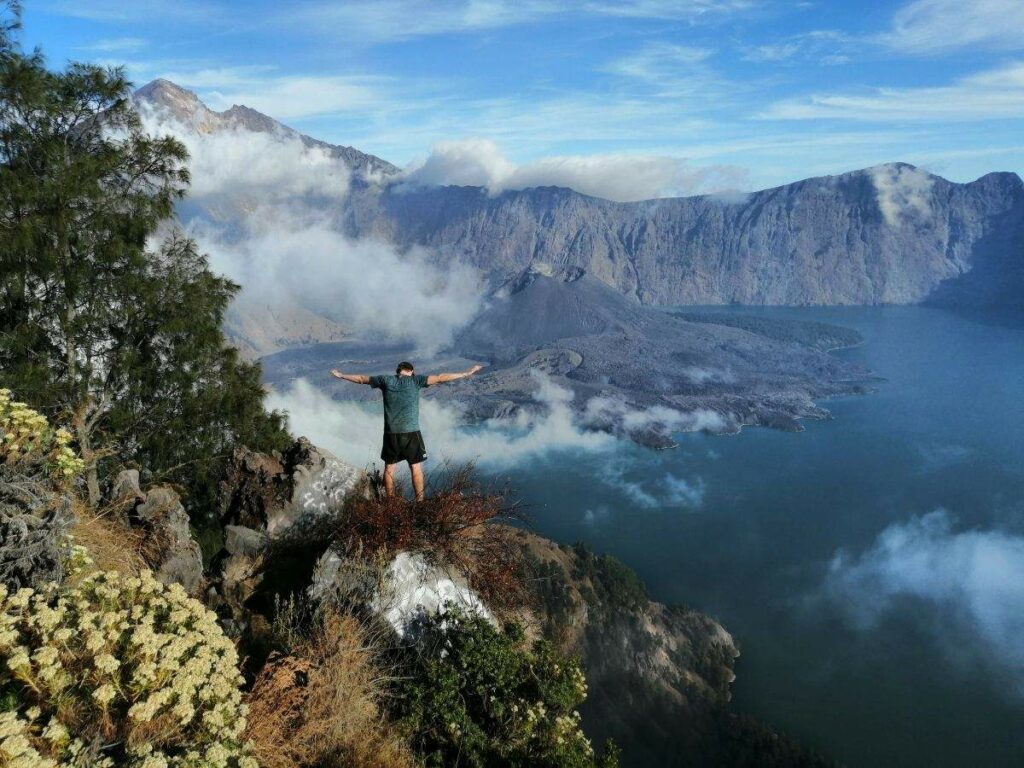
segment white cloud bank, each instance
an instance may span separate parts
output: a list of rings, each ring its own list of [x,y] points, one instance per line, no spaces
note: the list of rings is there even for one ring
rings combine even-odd
[[[489,469],[500,470],[561,450],[599,452],[613,449],[617,439],[603,432],[586,430],[578,423],[570,406],[572,393],[538,374],[534,399],[540,407],[535,415],[524,413],[516,419],[494,419],[469,427],[456,407],[442,404],[428,398],[422,399],[420,415],[433,464],[474,462]],[[288,411],[291,433],[306,436],[315,444],[322,445],[342,459],[361,468],[379,460],[382,417],[379,407],[351,401],[336,401],[307,381],[299,378],[287,390],[270,392],[267,407]]]
[[[714,433],[735,431],[735,424],[720,413],[709,409],[697,409],[690,411],[682,411],[659,405],[640,410],[631,407],[622,398],[609,396],[595,396],[586,402],[583,419],[585,423],[599,425],[618,422],[627,433],[635,433],[661,425],[671,432],[691,432],[704,431]]]
[[[469,426],[457,406],[443,404],[429,398],[422,399],[420,415],[432,467],[448,462],[459,464],[473,462],[487,471],[504,471],[559,451],[572,451],[575,455],[598,461],[595,479],[624,497],[635,508],[652,509],[665,507],[695,509],[703,505],[705,486],[702,478],[688,480],[672,473],[635,480],[626,475],[628,459],[616,451],[620,439],[589,426],[586,407],[580,414],[572,406],[573,394],[542,374],[534,373],[536,388],[533,398],[537,407],[514,418],[489,420]],[[379,404],[335,400],[305,379],[297,379],[286,389],[269,392],[267,407],[288,412],[291,433],[305,436],[358,468],[378,464],[382,418]],[[681,413],[677,422],[695,426],[704,416],[689,418]],[[630,416],[636,423],[659,416],[635,412]]]
[[[934,178],[924,170],[904,165],[886,164],[874,167],[868,170],[876,191],[878,205],[887,224],[894,227],[898,226],[904,218],[928,216],[931,211],[930,202]]]
[[[617,154],[554,156],[519,165],[510,161],[494,141],[478,138],[441,142],[434,146],[429,156],[410,165],[404,175],[406,181],[412,184],[477,186],[486,188],[490,194],[541,186],[568,187],[584,194],[622,202],[673,196],[721,192],[734,189],[746,180],[745,172],[730,166],[691,167],[684,159],[664,156]]]
[[[192,184],[188,200],[179,209],[203,251],[209,253],[212,267],[244,286],[242,299],[251,307],[251,300],[285,308],[291,303],[333,320],[357,335],[364,333],[380,339],[412,342],[423,352],[444,345],[478,310],[485,289],[477,272],[463,265],[439,266],[425,249],[416,248],[401,253],[386,243],[369,239],[354,240],[341,233],[338,220],[348,195],[350,178],[349,167],[321,147],[307,147],[294,135],[256,132],[222,127],[201,134],[194,127],[152,113],[146,115],[147,128],[155,133],[172,134],[189,149]],[[246,322],[259,322],[258,314]]]
[[[244,285],[248,297],[274,304],[292,302],[341,324],[354,334],[378,339],[413,342],[421,353],[435,350],[450,341],[453,333],[470,321],[477,311],[484,291],[476,270],[456,264],[444,269],[433,264],[425,250],[415,249],[401,254],[385,243],[368,239],[352,240],[337,232],[326,217],[272,207],[260,207],[244,222],[242,230],[197,222],[193,231],[202,249],[210,254],[212,266]]]
[[[1024,537],[996,530],[954,530],[954,518],[942,509],[908,521],[891,525],[881,533],[871,548],[855,558],[844,551],[837,552],[830,566],[825,590],[846,612],[856,626],[867,629],[874,628],[899,599],[913,598],[941,610],[942,620],[936,625],[942,641],[957,642],[947,634],[951,624],[973,636],[991,659],[1014,674],[1018,686],[1024,691],[1024,562]]]

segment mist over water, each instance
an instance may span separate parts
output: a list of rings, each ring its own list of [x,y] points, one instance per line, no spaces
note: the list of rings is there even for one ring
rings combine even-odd
[[[1024,764],[1024,652],[1020,641],[1024,628],[1024,330],[969,320],[942,311],[917,307],[746,310],[837,323],[860,329],[867,343],[838,353],[866,364],[888,380],[875,395],[828,401],[835,420],[809,423],[801,434],[747,428],[739,437],[678,433],[679,449],[656,453],[628,444],[595,454],[559,450],[501,473],[528,503],[538,531],[559,541],[588,540],[596,549],[617,555],[641,574],[658,600],[686,603],[718,617],[737,638],[742,651],[734,687],[736,709],[754,714],[852,766],[1000,766]]]

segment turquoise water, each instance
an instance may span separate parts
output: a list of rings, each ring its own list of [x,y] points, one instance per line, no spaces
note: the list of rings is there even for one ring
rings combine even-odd
[[[735,705],[852,766],[1024,766],[1024,637],[1018,654],[985,635],[990,622],[1003,630],[1024,627],[1024,585],[1011,581],[1024,565],[1016,559],[1024,550],[1024,331],[924,307],[752,310],[748,312],[834,322],[860,330],[866,344],[835,353],[866,364],[887,380],[876,394],[828,401],[834,420],[808,423],[802,434],[748,428],[739,436],[678,435],[679,449],[656,453],[625,444],[612,455],[555,454],[506,474],[527,503],[538,531],[560,541],[588,540],[596,550],[613,553],[639,572],[657,600],[685,603],[718,617],[736,637],[742,650],[734,686]],[[990,580],[962,595],[958,580],[970,578],[955,559],[931,561],[940,595],[898,594],[869,622],[857,623],[853,605],[880,605],[874,586],[839,594],[826,591],[829,564],[840,549],[856,563],[884,531],[941,508],[954,519],[949,537],[971,531],[995,535],[1001,547],[973,562]]]

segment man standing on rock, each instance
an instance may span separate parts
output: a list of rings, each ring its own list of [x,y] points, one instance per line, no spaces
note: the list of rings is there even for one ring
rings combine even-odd
[[[333,377],[356,383],[369,385],[382,391],[384,406],[384,431],[381,458],[385,463],[384,480],[386,496],[394,495],[394,474],[396,465],[402,461],[408,462],[416,500],[421,501],[424,496],[424,480],[421,463],[428,457],[418,423],[420,390],[431,385],[453,381],[469,377],[481,369],[482,365],[475,365],[464,372],[427,375],[416,375],[411,362],[400,362],[396,369],[396,375],[369,376],[360,374],[346,374],[334,369],[330,372]]]

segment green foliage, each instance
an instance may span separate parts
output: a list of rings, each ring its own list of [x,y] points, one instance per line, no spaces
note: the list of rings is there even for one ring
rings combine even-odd
[[[527,648],[521,631],[513,625],[500,633],[484,619],[451,613],[426,619],[418,645],[405,651],[400,666],[398,689],[394,698],[397,715],[411,732],[412,742],[426,766],[458,765],[492,768],[519,766],[578,768],[617,766],[617,754],[613,747],[598,758],[581,730],[576,708],[586,697],[586,683],[578,662],[558,654],[548,642],[540,641]]]
[[[0,696],[9,706],[0,716],[0,765],[49,766],[68,765],[200,768],[257,768],[241,738],[246,722],[236,650],[217,624],[216,616],[176,584],[169,587],[158,582],[148,571],[135,578],[101,570],[69,588],[50,584],[38,591],[23,589],[10,593],[0,586]]]
[[[609,555],[596,555],[583,543],[578,543],[573,547],[577,558],[574,568],[573,578],[579,581],[588,580],[593,586],[594,594],[585,596],[589,605],[614,612],[618,611],[633,612],[647,605],[649,598],[644,584],[634,571],[615,558]]]
[[[65,429],[56,429],[51,426],[45,416],[29,408],[26,404],[14,400],[11,391],[0,387],[0,462],[18,468],[26,469],[37,466],[52,479],[59,483],[68,482],[83,470],[83,463],[69,446],[71,435]]]
[[[173,203],[184,195],[189,180],[186,149],[174,138],[146,136],[130,101],[130,85],[121,70],[73,63],[60,73],[48,70],[40,53],[25,55],[9,44],[0,58],[0,383],[21,393],[33,405],[60,413],[71,427],[85,466],[90,499],[96,503],[105,466],[132,460],[152,471],[155,477],[179,483],[192,491],[191,507],[210,501],[226,457],[238,442],[263,451],[286,445],[281,415],[265,413],[258,366],[244,362],[225,342],[221,329],[222,317],[238,286],[212,272],[193,241],[173,229]]]

